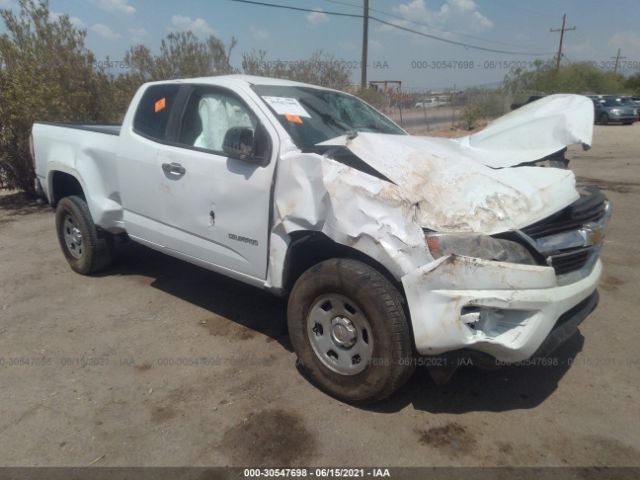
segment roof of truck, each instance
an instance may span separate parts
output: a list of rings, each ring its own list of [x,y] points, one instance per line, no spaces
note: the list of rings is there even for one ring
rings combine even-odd
[[[150,83],[193,83],[217,85],[228,85],[234,81],[244,83],[250,85],[263,85],[286,86],[300,86],[318,88],[325,88],[320,86],[311,84],[283,79],[239,74],[234,74],[230,75],[226,75],[180,79],[155,82]]]

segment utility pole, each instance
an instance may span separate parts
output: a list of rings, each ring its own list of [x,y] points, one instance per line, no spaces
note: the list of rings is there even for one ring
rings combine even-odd
[[[560,62],[562,57],[562,53],[564,33],[567,31],[572,31],[576,30],[576,26],[570,27],[566,27],[566,14],[563,14],[562,21],[562,27],[559,29],[550,28],[550,32],[560,32],[560,38],[556,64],[556,70],[559,70],[560,66]]]
[[[368,52],[368,34],[369,12],[369,0],[363,0],[364,5],[363,16],[363,36],[362,51],[361,74],[361,88],[367,88],[367,74]]]
[[[609,58],[615,59],[614,69],[614,73],[617,73],[617,70],[619,65],[619,61],[626,58],[625,56],[621,56],[621,49],[619,48],[615,57],[611,57]]]

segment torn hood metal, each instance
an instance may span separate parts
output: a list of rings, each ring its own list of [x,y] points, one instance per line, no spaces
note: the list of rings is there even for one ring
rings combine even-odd
[[[404,198],[416,207],[415,220],[423,227],[438,231],[477,232],[491,234],[525,227],[562,209],[578,198],[574,174],[568,170],[521,165],[539,160],[572,144],[582,144],[586,149],[591,145],[593,126],[593,104],[588,98],[576,95],[552,95],[525,106],[500,118],[481,131],[465,137],[454,139],[369,133],[360,133],[354,138],[343,136],[326,141],[319,145],[344,147],[394,183]]]

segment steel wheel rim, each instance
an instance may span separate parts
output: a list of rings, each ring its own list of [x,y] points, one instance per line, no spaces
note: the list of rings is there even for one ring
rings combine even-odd
[[[341,375],[355,375],[363,371],[371,361],[374,341],[371,327],[365,315],[355,302],[342,295],[333,293],[323,295],[317,298],[311,307],[307,316],[307,332],[310,343],[314,352],[318,358],[327,368]]]
[[[70,214],[66,214],[63,219],[62,223],[63,235],[66,247],[70,255],[77,259],[82,257],[84,250],[83,238],[81,230],[78,227],[74,219]]]

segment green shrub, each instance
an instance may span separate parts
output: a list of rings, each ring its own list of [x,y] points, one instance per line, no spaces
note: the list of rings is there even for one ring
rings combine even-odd
[[[462,127],[467,130],[471,130],[475,128],[480,120],[483,116],[483,111],[481,105],[477,103],[470,103],[465,106],[462,111],[461,115],[461,119]]]
[[[578,62],[562,66],[557,71],[555,67],[555,63],[537,61],[530,70],[518,68],[513,70],[505,77],[504,84],[506,90],[514,95],[524,91],[533,91],[544,92],[548,94],[559,93],[570,93],[583,94],[587,93],[608,94],[620,93],[625,90],[624,78],[619,74],[601,69],[589,62]]]
[[[108,82],[107,76],[94,68],[94,55],[83,46],[86,32],[73,26],[67,15],[52,19],[46,1],[20,0],[20,11],[16,14],[9,10],[0,10],[0,16],[4,21],[7,30],[0,38],[0,186],[7,188],[18,188],[30,193],[34,192],[34,173],[28,147],[30,131],[34,121],[99,121],[103,118],[101,93]]]

